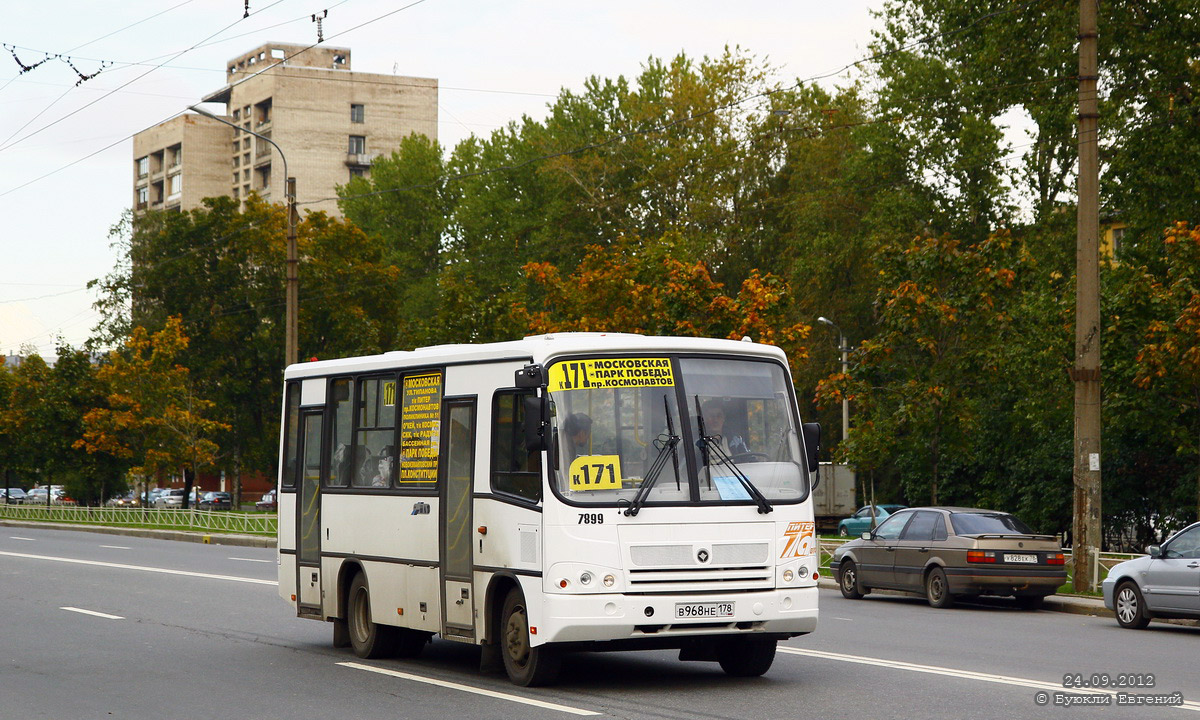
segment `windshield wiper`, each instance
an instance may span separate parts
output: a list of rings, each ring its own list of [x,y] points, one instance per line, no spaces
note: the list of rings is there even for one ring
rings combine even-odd
[[[721,446],[721,437],[717,435],[706,435],[705,424],[698,395],[695,398],[699,430],[701,434],[701,440],[697,443],[705,453],[705,463],[711,484],[711,465],[710,458],[715,458],[719,464],[729,469],[740,482],[752,499],[756,502],[760,514],[772,513],[773,507],[766,498],[749,479],[740,468],[724,450]]]
[[[644,502],[666,463],[668,454],[675,460],[673,464],[675,469],[677,488],[679,484],[678,463],[676,455],[676,447],[681,439],[675,432],[666,395],[664,393],[664,404],[666,411],[667,433],[658,437],[653,443],[659,448],[658,453],[633,499],[624,511],[625,516],[637,516]]]

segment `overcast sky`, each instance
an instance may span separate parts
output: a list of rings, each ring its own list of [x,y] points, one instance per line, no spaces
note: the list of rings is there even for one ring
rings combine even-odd
[[[98,319],[86,283],[113,270],[115,259],[107,234],[132,199],[132,134],[174,115],[224,84],[225,61],[266,42],[313,43],[317,32],[309,14],[328,7],[323,29],[327,43],[351,48],[354,71],[436,78],[440,82],[438,139],[448,148],[471,133],[483,135],[525,114],[539,119],[560,88],[579,89],[587,76],[634,76],[648,57],[719,55],[726,45],[738,45],[778,66],[781,83],[834,71],[864,56],[880,0],[707,1],[581,3],[532,1],[512,2],[325,0],[323,5],[295,0],[250,0],[251,17],[242,19],[244,0],[124,0],[114,3],[22,0],[5,4],[0,19],[0,41],[6,44],[0,59],[0,218],[4,225],[0,253],[0,355],[29,344],[50,355],[58,336],[77,346],[87,339]],[[53,59],[23,74],[17,60],[30,67],[46,54],[68,56],[80,74],[89,75],[109,63],[98,76],[76,86],[79,75],[62,60]]]

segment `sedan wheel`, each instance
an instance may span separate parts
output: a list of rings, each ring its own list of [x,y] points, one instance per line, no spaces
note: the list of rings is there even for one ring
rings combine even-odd
[[[1120,585],[1117,589],[1114,603],[1117,622],[1123,627],[1133,629],[1144,629],[1150,622],[1144,611],[1144,602],[1141,594],[1134,583],[1127,582]]]
[[[858,578],[857,569],[853,561],[847,560],[843,560],[839,569],[839,585],[842,595],[848,599],[859,599],[863,597],[863,592],[859,585]]]
[[[925,584],[927,600],[930,605],[935,608],[945,608],[951,606],[954,602],[955,598],[949,591],[945,572],[938,566],[929,571]]]

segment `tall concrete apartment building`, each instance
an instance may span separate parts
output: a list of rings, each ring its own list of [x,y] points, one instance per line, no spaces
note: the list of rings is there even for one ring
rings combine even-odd
[[[269,43],[228,62],[225,86],[203,98],[201,102],[225,104],[224,120],[269,138],[279,145],[287,161],[287,172],[297,179],[297,202],[306,204],[336,196],[336,187],[369,172],[371,161],[396,149],[403,138],[415,132],[437,139],[437,81],[433,79],[351,72],[350,49]],[[270,201],[283,202],[286,183],[280,152],[267,142],[202,114],[186,113],[134,135],[134,212],[154,209],[183,210],[198,207],[204,197],[228,195],[241,201],[253,192]],[[328,200],[304,207],[340,214],[335,202]]]

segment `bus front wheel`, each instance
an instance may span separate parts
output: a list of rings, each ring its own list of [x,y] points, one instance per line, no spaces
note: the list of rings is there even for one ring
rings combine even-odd
[[[372,621],[369,591],[365,574],[359,571],[354,578],[349,589],[347,607],[347,627],[351,646],[356,655],[362,658],[379,658],[391,655],[395,649],[396,627],[376,624]]]
[[[519,686],[528,687],[549,684],[556,679],[560,666],[557,650],[544,644],[536,647],[531,645],[526,602],[520,589],[514,587],[507,594],[502,608],[500,631],[500,641],[505,669],[510,681]]]

